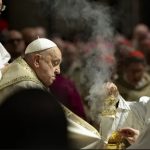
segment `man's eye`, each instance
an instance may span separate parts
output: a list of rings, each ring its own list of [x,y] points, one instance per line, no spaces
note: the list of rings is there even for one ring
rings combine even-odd
[[[58,61],[54,61],[52,62],[53,66],[56,66],[60,63]]]

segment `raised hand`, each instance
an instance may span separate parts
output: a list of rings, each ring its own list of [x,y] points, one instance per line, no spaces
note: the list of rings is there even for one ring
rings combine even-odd
[[[115,95],[113,96],[117,97],[119,93],[118,90],[117,86],[113,83],[111,82],[107,82],[105,86],[106,86],[107,91],[109,95]]]

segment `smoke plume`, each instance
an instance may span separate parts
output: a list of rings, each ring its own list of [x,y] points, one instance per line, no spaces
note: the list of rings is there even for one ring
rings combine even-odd
[[[64,27],[65,33],[71,32],[73,33],[78,32],[79,34],[83,34],[83,37],[87,36],[88,42],[95,43],[91,50],[86,53],[84,51],[82,58],[84,60],[85,64],[82,71],[81,83],[89,90],[86,100],[88,100],[91,107],[92,115],[95,120],[95,115],[97,111],[99,111],[101,107],[103,102],[104,96],[106,92],[103,86],[106,81],[110,81],[112,70],[114,66],[114,62],[112,60],[114,52],[113,43],[113,35],[114,31],[111,13],[112,10],[106,5],[97,5],[96,3],[83,0],[53,0],[51,1],[47,0],[43,1],[48,7],[52,7],[50,12],[53,17],[53,21],[58,23],[54,27],[66,25]]]

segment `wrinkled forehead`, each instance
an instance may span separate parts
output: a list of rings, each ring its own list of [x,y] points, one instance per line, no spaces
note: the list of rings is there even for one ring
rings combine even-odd
[[[47,51],[52,58],[56,59],[60,59],[61,62],[62,58],[62,54],[59,48],[58,47],[54,47],[47,50]]]

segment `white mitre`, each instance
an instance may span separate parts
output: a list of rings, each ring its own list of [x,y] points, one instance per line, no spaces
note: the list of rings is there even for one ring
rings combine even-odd
[[[54,43],[54,42],[48,39],[44,38],[39,38],[35,40],[30,43],[27,47],[25,51],[25,54],[27,54],[35,52],[44,50],[58,46]]]

